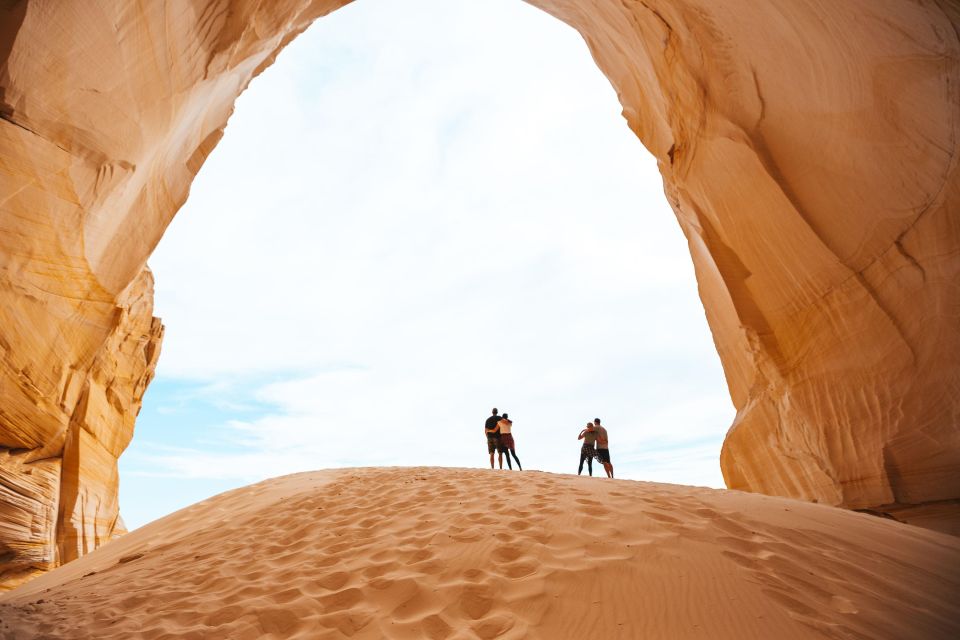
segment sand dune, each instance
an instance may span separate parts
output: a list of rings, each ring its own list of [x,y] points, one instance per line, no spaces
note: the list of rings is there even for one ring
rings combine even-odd
[[[563,638],[960,638],[960,538],[848,511],[772,497],[681,486],[526,472],[422,468],[372,468],[305,473],[275,479],[217,496],[151,524],[0,597],[0,638]]]

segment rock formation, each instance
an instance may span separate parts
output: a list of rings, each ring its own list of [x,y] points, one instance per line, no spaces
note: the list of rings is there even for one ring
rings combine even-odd
[[[157,362],[163,327],[152,315],[152,276],[146,268],[113,302],[94,302],[49,294],[31,283],[3,283],[0,292],[4,322],[0,338],[0,548],[0,584],[12,587],[35,573],[77,558],[125,530],[119,516],[117,460],[129,443],[142,397]],[[30,260],[63,260],[65,253],[34,254]],[[6,224],[1,242],[10,237],[12,225]],[[48,318],[55,313],[59,321],[51,324]]]
[[[708,318],[738,413],[720,460],[729,487],[859,508],[926,503],[960,498],[960,335],[955,328],[960,309],[960,182],[957,170],[960,105],[960,8],[948,0],[717,2],[710,0],[531,0],[582,33],[598,65],[618,91],[628,124],[659,161],[667,195],[688,240]],[[157,357],[162,328],[151,312],[151,279],[145,262],[188,193],[190,183],[221,136],[237,95],[313,20],[345,4],[345,0],[210,0],[185,3],[61,0],[21,0],[0,5],[0,559],[5,584],[87,551],[112,534],[116,519],[116,460],[132,436],[134,418]]]

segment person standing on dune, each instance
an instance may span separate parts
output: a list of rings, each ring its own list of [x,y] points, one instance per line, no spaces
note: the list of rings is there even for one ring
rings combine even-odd
[[[486,436],[491,469],[494,469],[494,454],[501,449],[500,434],[498,424],[500,420],[497,408],[493,408],[491,416],[486,419],[484,428]],[[499,459],[500,469],[502,469],[503,463],[503,456],[501,451]]]
[[[582,474],[583,465],[586,460],[589,474],[592,478],[592,463],[593,459],[596,454],[595,444],[597,440],[598,435],[592,422],[588,422],[586,427],[579,433],[578,440],[583,440],[584,442],[581,448],[581,452],[578,471],[578,475]]]
[[[502,419],[498,422],[498,426],[500,435],[500,451],[501,455],[506,454],[506,459],[509,469],[512,470],[510,458],[511,454],[516,462],[519,470],[522,470],[521,464],[515,452],[515,445],[512,433],[512,421],[508,418],[508,414],[504,413]]]
[[[601,420],[597,417],[594,421],[594,427],[597,432],[597,459],[603,466],[608,478],[614,478],[613,471],[613,467],[610,456],[608,435],[607,430],[600,424]]]

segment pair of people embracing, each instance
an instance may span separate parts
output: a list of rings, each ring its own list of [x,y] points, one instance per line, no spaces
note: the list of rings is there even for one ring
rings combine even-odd
[[[512,423],[506,412],[500,418],[497,408],[493,408],[492,414],[485,422],[485,430],[490,458],[490,467],[494,470],[494,453],[499,454],[499,468],[502,469],[504,453],[508,454],[506,458],[508,469],[512,470],[511,455],[516,462],[519,470],[523,470],[515,451],[515,445],[512,433]]]
[[[578,475],[582,474],[584,462],[587,462],[589,475],[592,476],[592,462],[595,457],[603,466],[608,478],[613,478],[613,467],[610,456],[607,430],[601,426],[600,419],[596,418],[592,423],[588,422],[585,428],[580,433],[577,439],[585,441],[582,445],[578,471]]]

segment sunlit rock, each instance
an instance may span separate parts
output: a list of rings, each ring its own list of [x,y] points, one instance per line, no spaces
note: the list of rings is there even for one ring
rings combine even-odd
[[[955,4],[898,2],[881,5],[868,1],[823,4],[799,0],[754,4],[678,1],[598,4],[603,10],[587,11],[576,2],[534,2],[582,31],[598,64],[617,89],[629,124],[659,161],[667,194],[690,245],[702,298],[738,415],[724,443],[721,464],[728,487],[856,507],[938,501],[960,497],[960,333],[954,330],[960,307],[960,181],[957,170],[960,111],[960,11]]]
[[[536,5],[581,31],[598,65],[617,89],[630,127],[658,159],[667,194],[690,245],[703,302],[738,413],[720,460],[729,487],[856,507],[926,503],[960,498],[960,332],[955,331],[960,309],[960,183],[957,172],[960,89],[960,9],[952,2],[783,0],[769,3],[715,2],[711,0],[534,0]],[[116,460],[131,438],[136,413],[157,359],[163,327],[152,316],[152,286],[145,262],[188,193],[191,181],[222,134],[236,97],[288,42],[317,18],[345,3],[339,0],[153,2],[34,0],[0,7],[0,557],[5,585],[90,550],[111,537],[118,526]]]
[[[4,349],[0,374],[0,580],[9,588],[36,573],[89,552],[126,529],[119,518],[117,459],[129,443],[142,397],[156,366],[163,327],[152,315],[152,276],[145,269],[110,305],[110,314],[102,318],[88,312],[101,306],[74,299],[32,292],[18,306],[15,292],[1,292],[4,342],[31,345],[36,350]],[[94,335],[103,335],[99,348],[82,351]],[[57,318],[57,324],[49,325],[50,316]],[[50,366],[46,373],[36,363]],[[58,258],[52,253],[45,260]]]

